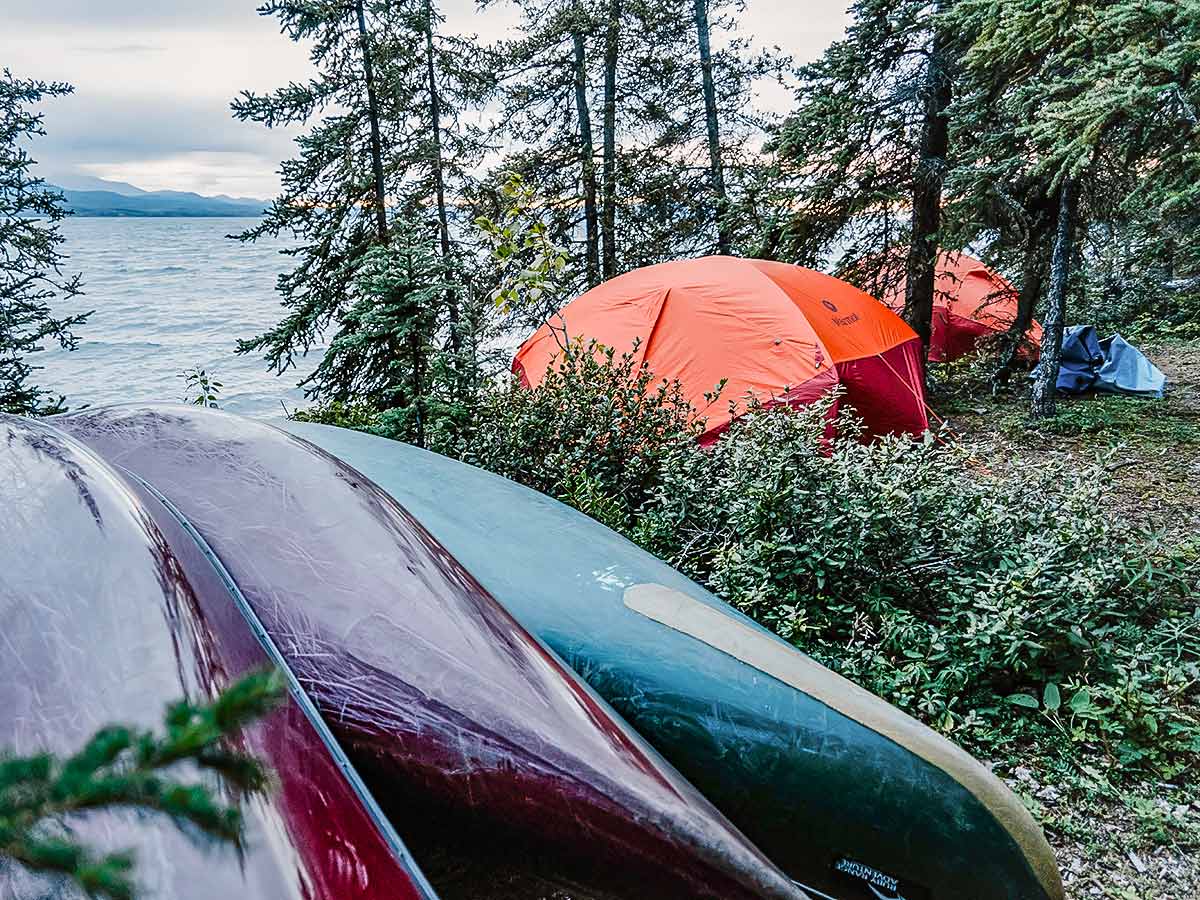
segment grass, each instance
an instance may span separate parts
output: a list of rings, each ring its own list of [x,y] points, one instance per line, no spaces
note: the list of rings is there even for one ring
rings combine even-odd
[[[1019,427],[1049,435],[1068,437],[1097,436],[1123,443],[1161,445],[1200,444],[1200,419],[1192,417],[1169,400],[1157,400],[1109,395],[1098,395],[1061,402],[1056,417],[1038,422],[1023,421]]]

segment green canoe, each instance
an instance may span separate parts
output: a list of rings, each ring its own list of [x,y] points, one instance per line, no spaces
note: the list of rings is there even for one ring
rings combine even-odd
[[[815,896],[849,900],[1061,900],[1063,888],[1052,852],[1028,811],[990,771],[952,743],[885,702],[816,663],[636,545],[562,503],[477,468],[397,442],[344,429],[289,421],[279,426],[343,460],[392,495],[522,624],[559,654],[778,865]]]

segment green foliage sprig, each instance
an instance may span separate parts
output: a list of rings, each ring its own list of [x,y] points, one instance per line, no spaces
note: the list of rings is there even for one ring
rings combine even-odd
[[[75,753],[65,758],[52,753],[0,758],[0,853],[33,871],[64,876],[90,896],[126,900],[136,895],[133,854],[125,852],[99,854],[71,836],[61,825],[68,818],[92,811],[125,807],[164,814],[191,835],[225,844],[241,846],[243,822],[238,804],[219,801],[209,783],[181,781],[176,770],[186,763],[233,789],[238,796],[266,791],[271,775],[261,761],[228,745],[228,739],[278,705],[286,691],[282,676],[276,671],[252,674],[232,684],[207,705],[180,701],[167,708],[162,733],[116,725],[100,729]]]
[[[215,409],[219,407],[219,396],[224,385],[202,367],[193,367],[183,371],[179,377],[185,381],[186,391],[183,402]]]
[[[563,277],[567,266],[567,251],[555,243],[548,228],[538,214],[536,193],[518,172],[509,172],[500,188],[500,194],[506,205],[497,220],[482,216],[475,218],[475,224],[488,241],[492,258],[498,269],[498,284],[491,296],[494,303],[503,313],[515,309],[557,309],[562,302]]]

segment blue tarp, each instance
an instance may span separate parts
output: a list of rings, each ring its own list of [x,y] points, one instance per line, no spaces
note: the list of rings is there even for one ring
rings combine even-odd
[[[1095,389],[1101,391],[1161,398],[1165,387],[1165,376],[1147,357],[1117,334],[1100,342],[1105,360],[1099,371]]]
[[[1060,368],[1057,381],[1058,391],[1073,394],[1083,393],[1093,389],[1100,368],[1104,362],[1104,356],[1094,326],[1070,326],[1064,330]]]
[[[1079,394],[1093,390],[1158,398],[1162,397],[1165,384],[1165,375],[1139,351],[1118,334],[1102,340],[1098,338],[1094,325],[1070,326],[1064,330],[1061,365],[1057,383],[1058,391],[1070,394]]]

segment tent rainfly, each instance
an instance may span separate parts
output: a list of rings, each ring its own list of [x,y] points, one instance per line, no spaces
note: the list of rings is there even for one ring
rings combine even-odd
[[[581,295],[561,309],[558,320],[543,326],[520,347],[512,367],[526,387],[538,384],[558,358],[563,329],[570,339],[595,340],[622,353],[639,341],[634,360],[647,363],[657,378],[678,379],[689,402],[707,422],[702,444],[714,441],[731,422],[730,400],[744,410],[747,395],[765,403],[810,404],[839,385],[844,392],[839,402],[854,406],[871,436],[892,433],[920,434],[927,429],[920,342],[914,331],[893,312],[867,294],[834,277],[793,265],[759,260],[717,256],[644,267],[619,276]],[[704,397],[723,379],[727,380],[720,402],[710,405]]]
[[[963,253],[941,253],[937,261],[931,341],[928,358],[931,362],[949,362],[971,353],[983,338],[1007,332],[1017,317],[1018,292],[1012,284],[977,260]],[[1041,325],[1034,321],[1026,335],[1021,355],[1035,361],[1039,354],[1042,334]],[[905,303],[906,283],[903,278],[882,297],[883,302],[898,313],[902,311]]]

